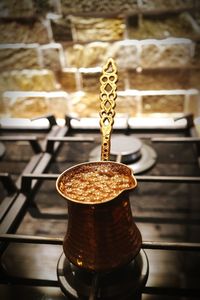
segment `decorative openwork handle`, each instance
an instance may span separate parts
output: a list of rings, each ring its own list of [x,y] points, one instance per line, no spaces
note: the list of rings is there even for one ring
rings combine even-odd
[[[101,103],[100,106],[101,109],[100,114],[100,126],[102,134],[101,153],[101,160],[105,161],[109,160],[110,152],[110,136],[112,129],[112,125],[113,127],[115,113],[114,109],[116,105],[115,101],[117,97],[116,91],[117,87],[116,83],[118,79],[117,74],[117,69],[114,61],[111,57],[107,62],[105,66],[103,68],[103,72],[101,77],[100,78],[100,99]]]

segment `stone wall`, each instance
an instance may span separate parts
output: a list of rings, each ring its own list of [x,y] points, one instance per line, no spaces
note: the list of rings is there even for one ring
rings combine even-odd
[[[117,114],[123,114],[128,113],[132,116],[162,113],[182,114],[187,113],[188,107],[194,107],[194,114],[200,113],[200,100],[199,96],[200,84],[200,21],[199,17],[200,5],[198,1],[190,0],[162,1],[128,0],[90,0],[74,1],[64,0],[1,0],[0,7],[0,116],[31,117],[50,112],[61,118],[66,114],[72,113],[76,115],[89,117],[98,115],[99,107],[99,79],[102,67],[109,57],[113,57],[117,63],[118,71],[118,85]],[[190,106],[190,100],[194,105]]]

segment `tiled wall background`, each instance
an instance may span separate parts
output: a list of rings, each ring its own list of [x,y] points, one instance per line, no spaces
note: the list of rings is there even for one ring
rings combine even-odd
[[[116,61],[118,68],[118,83],[117,114],[127,114],[134,116],[171,113],[179,115],[192,111],[196,115],[200,114],[200,7],[200,1],[184,0],[167,1],[157,0],[113,0],[108,1],[84,0],[80,1],[58,0],[0,0],[0,115],[12,117],[34,117],[53,112],[58,118],[68,114],[84,117],[97,116],[99,109],[99,80],[101,69],[108,57],[113,57]]]

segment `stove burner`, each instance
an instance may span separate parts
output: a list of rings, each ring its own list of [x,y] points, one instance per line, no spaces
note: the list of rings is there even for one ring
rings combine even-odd
[[[128,136],[114,136],[111,140],[111,147],[110,160],[120,162],[126,164],[134,170],[134,174],[138,174],[149,169],[155,164],[157,156],[155,150],[149,146],[145,144],[139,139],[134,137]],[[101,158],[101,151],[100,146],[93,148],[90,154],[89,161],[97,161],[100,156]]]
[[[118,161],[120,161],[124,163],[132,161],[137,161],[141,156],[141,152],[142,144],[141,140],[138,139],[133,137],[123,136],[119,136],[121,137],[113,137],[113,138],[111,142],[111,152],[110,157]]]
[[[99,299],[109,300],[113,299],[118,300],[128,299],[134,297],[135,300],[141,299],[141,294],[142,290],[146,283],[148,276],[149,265],[148,264],[148,259],[144,250],[141,250],[134,260],[127,265],[108,273],[93,273],[79,268],[70,263],[63,253],[60,258],[58,262],[57,270],[58,280],[60,284],[62,290],[66,296],[70,296],[74,299],[82,299],[82,297],[87,299],[91,297],[91,293],[96,296],[91,299],[101,300]],[[96,278],[98,282],[95,289],[94,281]]]

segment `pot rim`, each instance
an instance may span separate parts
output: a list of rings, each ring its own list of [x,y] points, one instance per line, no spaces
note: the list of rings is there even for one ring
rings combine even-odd
[[[56,188],[58,192],[61,196],[67,200],[80,204],[84,204],[96,205],[103,204],[111,201],[115,199],[123,193],[123,192],[134,189],[137,185],[137,181],[135,177],[132,169],[126,165],[125,164],[113,161],[92,161],[88,162],[85,162],[77,164],[63,171],[58,177],[56,181]],[[84,165],[103,164],[107,164],[107,163],[111,164],[120,165],[127,168],[130,172],[130,177],[131,175],[134,181],[133,185],[121,191],[114,197],[109,197],[102,201],[93,201],[95,202],[90,201],[86,201],[78,200],[71,198],[62,193],[59,188],[59,183],[61,179],[65,173],[78,167]]]

